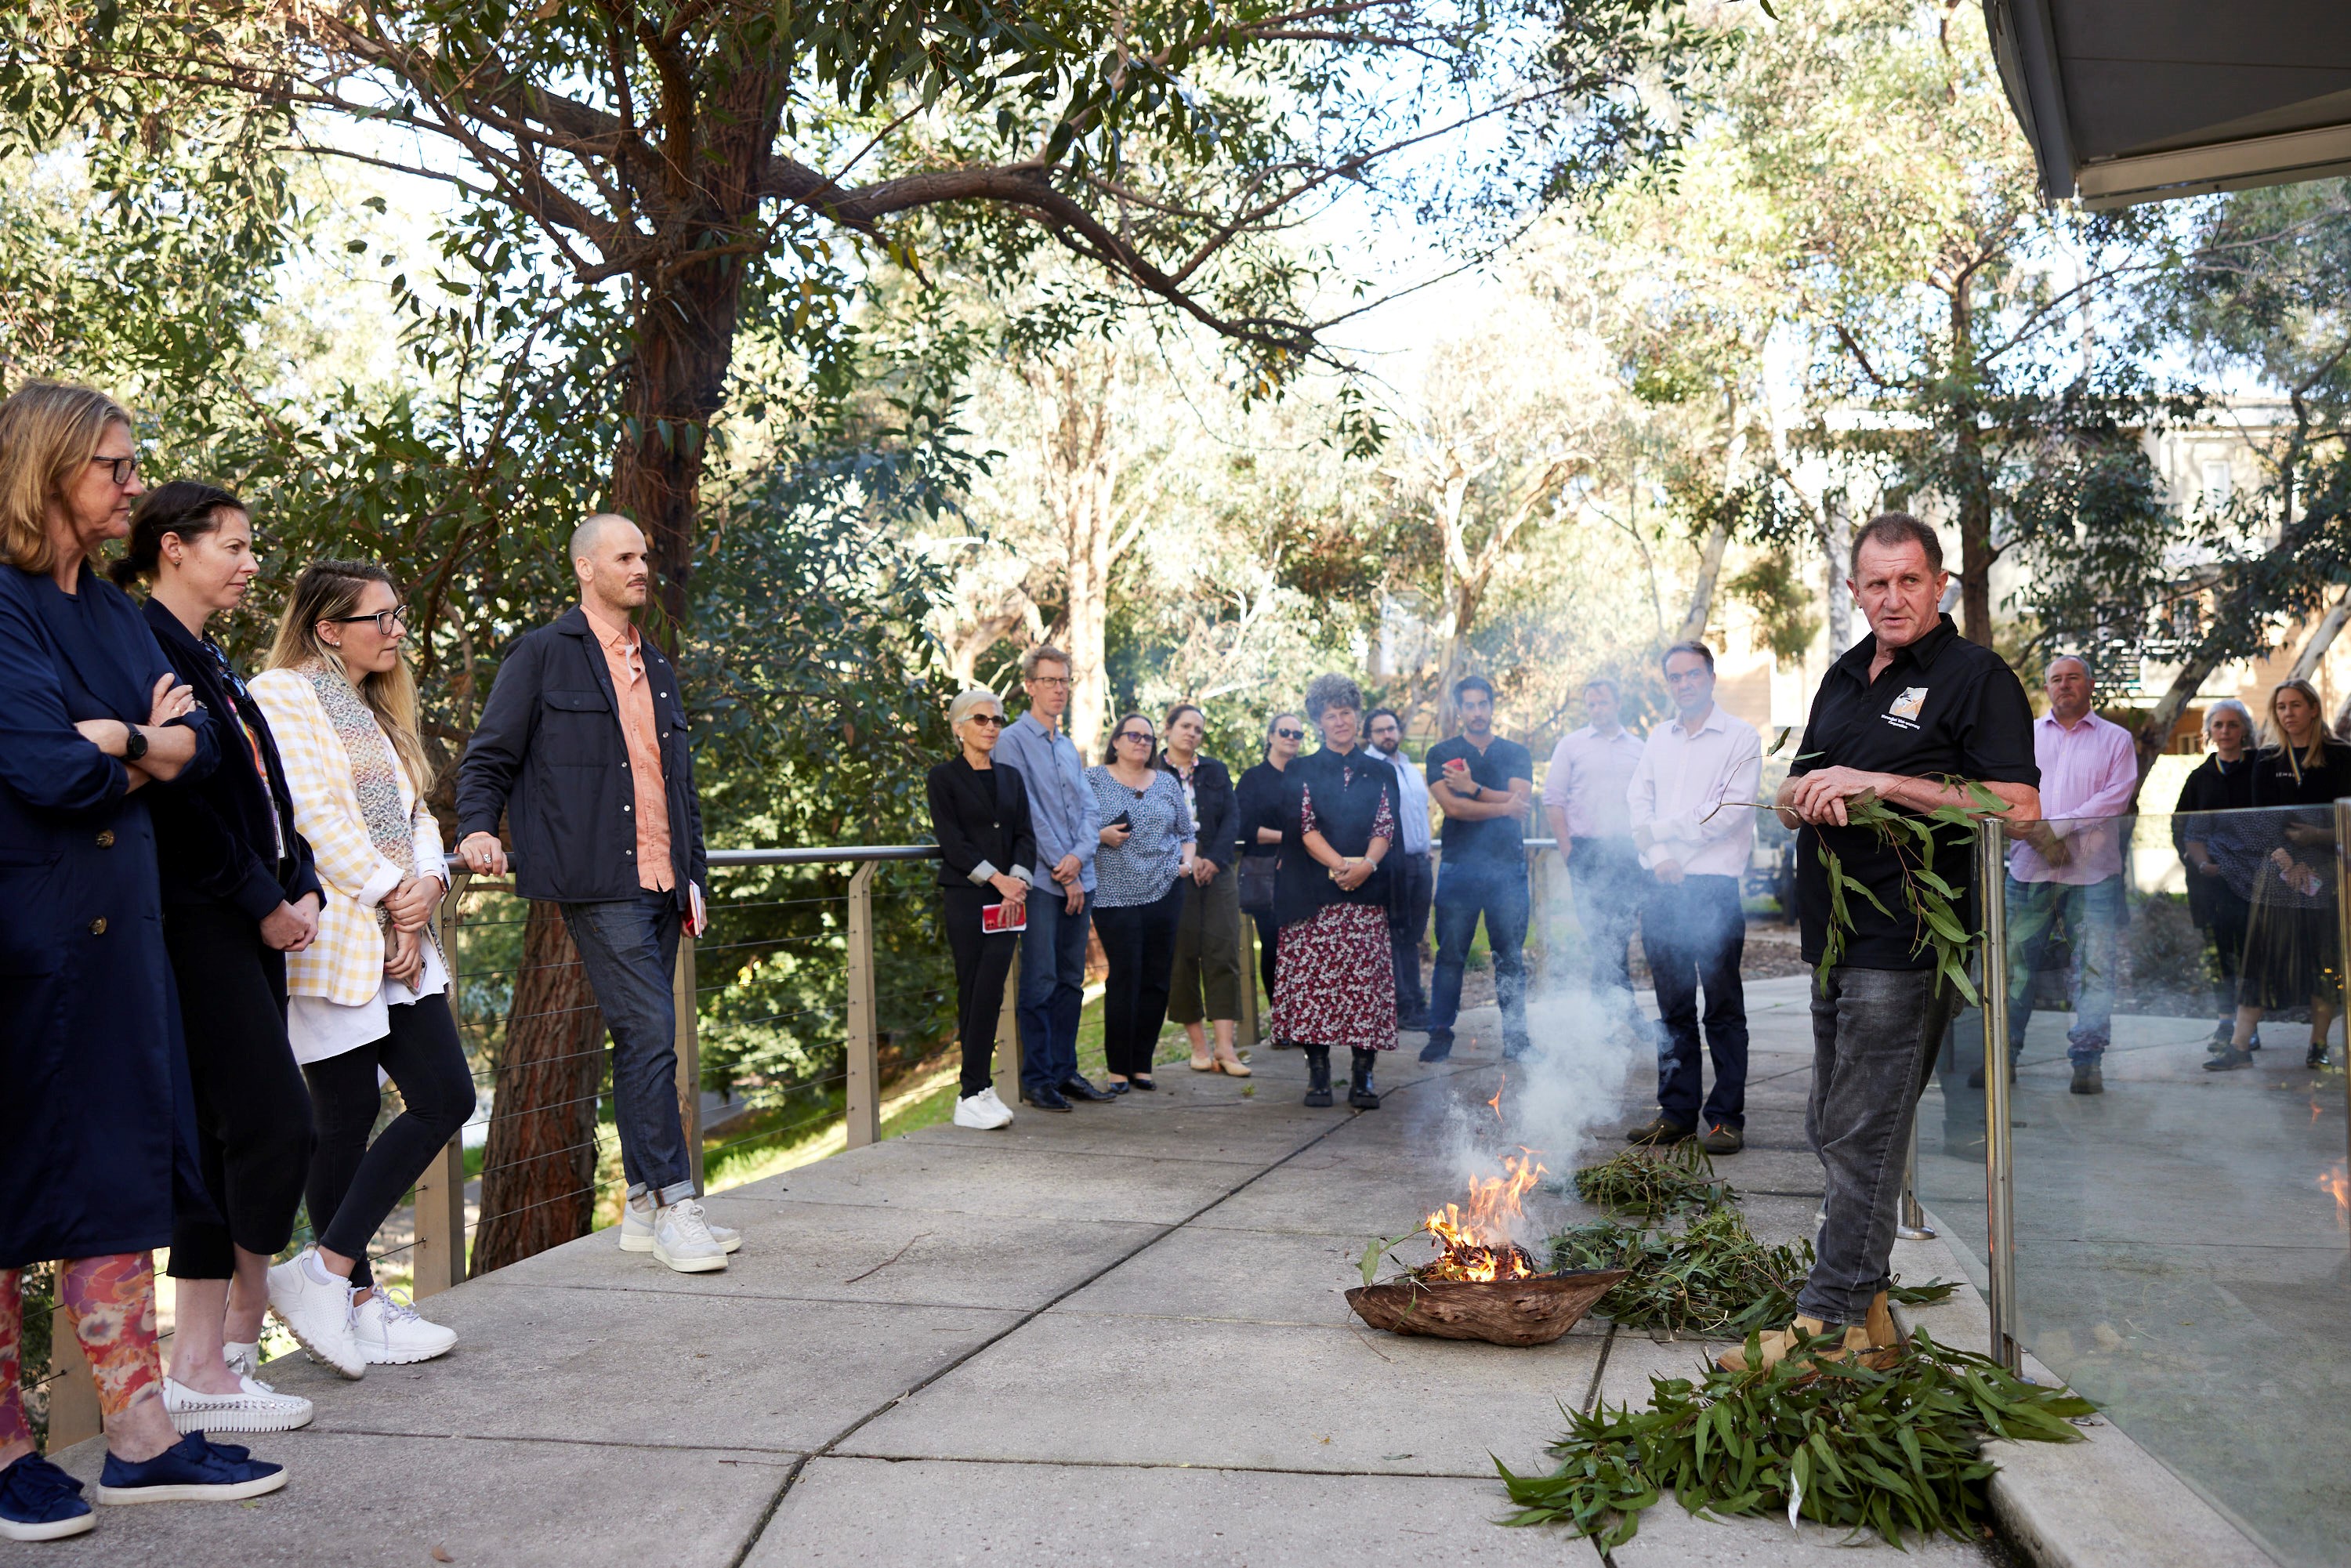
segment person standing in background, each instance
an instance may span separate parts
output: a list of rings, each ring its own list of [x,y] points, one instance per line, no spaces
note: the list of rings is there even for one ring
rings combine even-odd
[[[1239,905],[1255,925],[1259,951],[1259,975],[1270,1015],[1278,976],[1279,923],[1276,909],[1276,875],[1280,844],[1285,773],[1300,752],[1305,731],[1301,714],[1278,711],[1268,721],[1260,762],[1245,771],[1236,789],[1240,838],[1249,843],[1238,872]],[[1278,1050],[1288,1043],[1269,1028],[1268,1041]]]
[[[1168,1015],[1186,1029],[1191,1046],[1190,1067],[1195,1071],[1222,1071],[1240,1078],[1253,1075],[1234,1051],[1241,997],[1240,935],[1238,883],[1239,816],[1234,782],[1223,763],[1199,750],[1205,736],[1205,716],[1197,706],[1186,703],[1171,707],[1165,719],[1166,743],[1158,765],[1179,779],[1198,832],[1189,892],[1177,929]]]
[[[1385,758],[1397,772],[1399,842],[1384,861],[1391,878],[1391,936],[1397,998],[1397,1026],[1400,1030],[1426,1030],[1430,1022],[1421,974],[1421,950],[1433,904],[1434,879],[1430,864],[1429,789],[1418,766],[1404,752],[1402,720],[1394,709],[1376,708],[1368,716],[1368,737],[1375,754]]]
[[[2225,862],[2258,857],[2259,850],[2245,850],[2250,838],[2241,821],[2215,814],[2249,809],[2252,803],[2252,719],[2244,705],[2232,697],[2215,701],[2206,713],[2202,730],[2212,750],[2186,779],[2175,806],[2171,830],[2175,847],[2187,872],[2188,902],[2193,922],[2209,935],[2215,964],[2214,1003],[2218,1020],[2208,1050],[2216,1054],[2230,1050],[2238,1002],[2237,983],[2251,910],[2250,902],[2231,883]],[[2248,1051],[2260,1049],[2257,1028],[2246,1046]]]
[[[2043,817],[2013,831],[2006,880],[2011,1076],[2031,1019],[2035,975],[2053,929],[2062,923],[2070,947],[2076,977],[2075,1021],[2068,1035],[2073,1094],[2102,1093],[2102,1066],[2117,989],[2119,936],[2126,916],[2122,824],[2136,798],[2140,778],[2131,733],[2092,712],[2093,680],[2085,660],[2069,653],[2050,662],[2045,679],[2050,709],[2032,727]]]
[[[1680,1143],[1704,1128],[1700,1140],[1708,1154],[1729,1155],[1742,1148],[1749,1034],[1740,973],[1745,935],[1741,882],[1754,843],[1754,808],[1761,773],[1758,731],[1713,703],[1715,678],[1710,649],[1691,642],[1667,649],[1662,665],[1677,716],[1649,734],[1628,791],[1628,809],[1634,839],[1651,880],[1641,915],[1643,937],[1657,998],[1658,1114],[1626,1136],[1637,1145]],[[1716,1072],[1713,1090],[1704,1094],[1699,1005],[1702,988],[1704,1045]]]
[[[1110,1092],[1153,1092],[1156,1040],[1165,1019],[1176,936],[1196,857],[1196,833],[1182,786],[1174,774],[1157,766],[1158,738],[1146,716],[1129,713],[1113,725],[1104,762],[1086,773],[1102,821],[1093,920],[1106,957],[1102,1034]]]
[[[1452,693],[1462,732],[1431,748],[1425,767],[1430,795],[1445,817],[1434,905],[1437,944],[1428,1040],[1419,1054],[1424,1063],[1444,1060],[1451,1053],[1468,953],[1481,916],[1485,922],[1503,1026],[1505,1059],[1515,1059],[1528,1051],[1524,947],[1531,911],[1521,826],[1531,798],[1531,758],[1525,747],[1493,733],[1493,688],[1480,676],[1458,680]]]
[[[1640,1020],[1630,981],[1629,946],[1644,889],[1639,850],[1633,838],[1628,793],[1643,753],[1643,742],[1622,726],[1620,689],[1613,679],[1594,678],[1583,688],[1587,725],[1563,736],[1553,749],[1541,798],[1562,864],[1568,870],[1578,917],[1590,950],[1591,995],[1606,1015],[1637,1030]]]
[[[1051,644],[1039,644],[1020,661],[1029,711],[1004,730],[998,743],[998,760],[1020,771],[1027,790],[1037,852],[1053,883],[1027,901],[1028,925],[1020,944],[1018,1018],[1022,1047],[1021,1099],[1043,1111],[1069,1112],[1071,1101],[1109,1102],[1116,1096],[1095,1086],[1077,1071],[1076,1041],[1082,1009],[1090,913],[1102,824],[1082,761],[1060,726],[1071,692],[1070,656]]]
[[[199,1164],[219,1217],[176,1216],[168,1270],[175,1281],[174,1325],[164,1400],[178,1430],[277,1431],[308,1425],[313,1404],[256,1380],[269,1264],[292,1238],[314,1144],[311,1099],[287,1037],[287,962],[315,939],[324,895],[266,718],[225,652],[205,631],[213,615],[236,608],[258,569],[249,514],[236,496],[210,485],[174,480],[140,498],[125,558],[110,572],[120,585],[149,581],[143,614],[159,647],[222,730],[222,763],[200,783],[158,794],[152,803],[164,899],[163,936],[174,969],[197,1124]]]
[[[992,761],[1007,718],[993,691],[975,686],[955,697],[947,715],[959,754],[930,769],[926,780],[927,803],[940,852],[942,914],[956,971],[961,1069],[954,1125],[990,1131],[1010,1124],[1014,1117],[994,1089],[989,1070],[1003,996],[1034,875],[1035,844],[1024,781],[1016,768]],[[991,929],[987,921],[993,908],[1008,928]]]

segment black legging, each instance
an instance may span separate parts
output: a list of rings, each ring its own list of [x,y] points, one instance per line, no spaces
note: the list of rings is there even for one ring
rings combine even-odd
[[[1158,900],[1144,905],[1094,909],[1093,920],[1107,962],[1104,998],[1105,1067],[1108,1072],[1128,1079],[1151,1076],[1158,1037],[1165,1021],[1170,996],[1176,932],[1183,910],[1186,883],[1180,876]]]
[[[1270,910],[1249,912],[1258,935],[1259,969],[1262,982],[1265,999],[1263,1007],[1270,1010],[1275,992],[1278,952],[1279,927],[1274,912]],[[1266,1033],[1270,1035],[1270,1016]]]
[[[1013,933],[986,933],[981,930],[982,909],[1003,901],[994,887],[943,886],[944,918],[956,977],[958,1034],[963,1052],[958,1097],[967,1098],[987,1090],[1007,981],[1019,937]]]
[[[318,1139],[306,1190],[313,1232],[320,1246],[357,1260],[350,1278],[355,1289],[373,1284],[367,1254],[375,1231],[470,1115],[475,1103],[473,1081],[445,998],[436,995],[389,1009],[391,1030],[381,1040],[304,1065],[314,1105]],[[380,1110],[379,1064],[400,1092],[405,1107],[371,1146],[367,1138]]]

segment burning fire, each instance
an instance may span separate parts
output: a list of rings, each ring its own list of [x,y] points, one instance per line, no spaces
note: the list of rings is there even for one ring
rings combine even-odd
[[[2338,1160],[2332,1167],[2320,1175],[2316,1179],[2315,1185],[2333,1197],[2338,1207],[2338,1211],[2351,1213],[2351,1172],[2346,1172],[2346,1162]]]
[[[1468,1208],[1451,1203],[1428,1216],[1426,1228],[1433,1235],[1439,1256],[1416,1272],[1424,1280],[1453,1281],[1488,1281],[1532,1278],[1541,1272],[1531,1254],[1510,1239],[1512,1223],[1521,1218],[1520,1199],[1546,1173],[1531,1150],[1504,1158],[1505,1176],[1470,1178]]]

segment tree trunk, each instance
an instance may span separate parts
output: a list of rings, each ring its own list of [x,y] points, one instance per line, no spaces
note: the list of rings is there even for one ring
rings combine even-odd
[[[1850,573],[1850,553],[1853,527],[1844,493],[1834,491],[1823,497],[1814,526],[1823,558],[1825,601],[1831,662],[1844,653],[1852,645],[1852,601],[1846,585]]]
[[[1960,542],[1961,632],[1967,638],[1989,648],[1994,641],[1990,575],[1996,554],[1991,543],[1992,501],[1975,405],[1970,399],[1961,398],[1952,408],[1952,434],[1957,458],[1955,468]],[[1954,294],[1951,310],[1951,376],[1973,379],[1972,312],[1965,280]]]
[[[1700,549],[1699,565],[1689,605],[1676,642],[1698,642],[1705,636],[1725,554],[1736,517],[1732,500],[1743,480],[1747,434],[1736,392],[1726,400],[1729,434],[1724,451],[1720,511],[1706,536]]]
[[[534,901],[528,906],[522,966],[510,1008],[485,1155],[481,1208],[471,1268],[478,1275],[588,1234],[592,1228],[598,1097],[602,1077],[604,1025],[557,904]]]
[[[1060,526],[1065,555],[1068,600],[1065,612],[1066,647],[1072,663],[1068,732],[1081,758],[1096,756],[1107,724],[1106,630],[1119,460],[1112,436],[1114,367],[1106,361],[1096,367],[1075,356],[1031,374],[1043,395],[1043,493],[1048,510]]]
[[[2310,680],[2347,622],[2351,622],[2351,589],[2346,589],[2328,610],[2310,633],[2289,673],[2288,679]]]

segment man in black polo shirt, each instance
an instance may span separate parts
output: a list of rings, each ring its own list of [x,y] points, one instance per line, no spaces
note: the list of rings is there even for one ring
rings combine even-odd
[[[1435,906],[1437,946],[1428,1040],[1419,1055],[1422,1062],[1444,1060],[1452,1049],[1467,958],[1481,915],[1485,921],[1503,1023],[1505,1058],[1516,1059],[1528,1049],[1523,949],[1531,912],[1521,826],[1531,801],[1531,757],[1525,747],[1493,734],[1493,690],[1484,679],[1473,675],[1456,683],[1454,699],[1463,733],[1432,747],[1426,762],[1429,792],[1444,817]]]
[[[1819,851],[1824,843],[1891,915],[1850,893],[1844,902],[1852,924],[1842,960],[1812,993],[1815,1055],[1806,1131],[1824,1169],[1826,1221],[1792,1326],[1761,1336],[1766,1365],[1824,1332],[1838,1339],[1815,1354],[1889,1365],[1898,1345],[1886,1295],[1911,1116],[1958,996],[1939,976],[1903,895],[1901,862],[1872,831],[1849,826],[1845,803],[1866,793],[1910,813],[1977,804],[1959,780],[1977,782],[2003,803],[2011,826],[2040,819],[2031,707],[2019,680],[1991,649],[1963,640],[1938,606],[1949,581],[1937,535],[1912,516],[1886,512],[1855,534],[1850,586],[1873,632],[1832,665],[1815,698],[1799,756],[1775,802],[1784,823],[1800,829],[1798,903],[1805,959],[1817,965],[1826,943],[1830,890]],[[1938,826],[1934,872],[1970,898],[1962,919],[1974,929],[1971,844],[1960,831]],[[1744,1346],[1720,1358],[1727,1370],[1745,1364]]]

